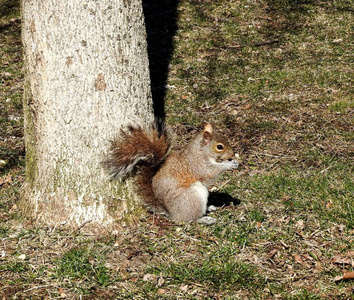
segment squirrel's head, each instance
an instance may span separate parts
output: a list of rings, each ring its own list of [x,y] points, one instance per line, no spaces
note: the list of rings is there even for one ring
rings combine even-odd
[[[228,141],[222,136],[214,133],[213,126],[209,123],[205,125],[203,133],[203,137],[202,141],[203,145],[207,147],[210,156],[210,160],[214,163],[220,165],[220,167],[226,170],[232,169],[236,169],[240,163],[236,160],[237,156],[232,149]]]

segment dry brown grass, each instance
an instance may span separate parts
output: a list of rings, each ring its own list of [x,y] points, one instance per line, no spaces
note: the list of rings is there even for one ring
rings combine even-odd
[[[0,29],[1,73],[0,107],[0,298],[9,299],[158,299],[350,299],[353,294],[353,281],[335,281],[336,276],[354,269],[353,120],[353,44],[352,40],[353,6],[351,1],[290,1],[285,0],[221,1],[181,1],[178,7],[178,30],[174,38],[174,51],[169,65],[166,98],[167,120],[179,138],[176,146],[182,148],[187,139],[200,128],[203,122],[211,122],[230,139],[243,160],[240,170],[221,178],[218,191],[230,194],[214,194],[214,201],[227,205],[213,213],[219,223],[209,227],[193,224],[178,226],[161,217],[148,216],[110,236],[94,236],[85,234],[85,226],[77,231],[36,225],[20,216],[16,205],[24,178],[24,149],[22,135],[22,116],[20,100],[22,91],[21,54],[18,17],[9,5],[1,16]],[[152,50],[157,59],[161,53],[157,45]],[[161,69],[167,65],[156,63]]]

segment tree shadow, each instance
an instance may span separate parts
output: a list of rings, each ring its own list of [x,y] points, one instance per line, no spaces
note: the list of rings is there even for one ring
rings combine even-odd
[[[174,48],[173,42],[173,38],[177,30],[177,7],[180,0],[143,0],[142,2],[145,19],[147,38],[151,86],[155,117],[162,119],[165,117],[165,112],[164,99],[166,94],[169,65]]]
[[[263,27],[263,35],[269,38],[281,38],[290,32],[295,33],[299,33],[308,26],[307,18],[310,18],[314,7],[319,6],[325,9],[340,9],[340,7],[333,7],[330,1],[306,0],[266,0],[266,4],[265,12],[268,18],[268,25]],[[348,9],[349,4],[341,7],[344,10]]]
[[[20,6],[20,0],[0,0],[0,17],[10,16],[11,15],[18,11]]]
[[[13,120],[12,117],[17,116],[22,106],[18,103],[11,100],[4,100],[8,98],[11,99],[20,91],[18,88],[12,88],[12,84],[21,80],[17,74],[12,74],[12,66],[21,61],[20,38],[20,21],[19,16],[20,4],[20,0],[0,0],[0,40],[4,42],[1,51],[10,55],[5,55],[4,60],[5,64],[0,67],[0,83],[1,87],[0,116],[0,138],[2,141],[0,144],[0,176],[4,175],[17,166],[23,164],[25,152],[22,139],[23,134],[22,127],[19,122]],[[11,75],[5,75],[6,72]]]
[[[16,147],[15,149],[5,148],[0,148],[0,155],[1,159],[0,166],[0,176],[1,176],[12,170],[15,167],[23,164],[24,163],[25,151],[24,147]]]

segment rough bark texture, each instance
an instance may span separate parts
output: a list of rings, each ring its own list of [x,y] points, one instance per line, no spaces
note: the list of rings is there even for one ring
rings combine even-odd
[[[109,140],[127,123],[146,125],[151,123],[153,115],[145,31],[141,0],[90,0],[86,1],[74,0],[22,0],[22,35],[25,57],[25,75],[24,98],[26,148],[27,164],[26,169],[27,181],[22,206],[28,213],[49,224],[67,223],[73,225],[89,222],[102,227],[110,227],[123,211],[134,205],[134,201],[123,201],[130,193],[128,188],[115,182],[108,182],[101,165],[102,158],[108,147]]]

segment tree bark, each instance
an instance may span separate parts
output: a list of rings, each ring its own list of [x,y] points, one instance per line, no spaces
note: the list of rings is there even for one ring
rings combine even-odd
[[[26,213],[49,225],[66,224],[77,226],[86,222],[99,228],[113,228],[124,212],[135,207],[134,195],[128,185],[108,181],[100,164],[112,138],[118,133],[120,128],[128,123],[139,124],[144,127],[153,121],[153,108],[151,94],[145,28],[141,0],[88,0],[83,2],[79,0],[22,0],[22,37],[24,49],[24,64],[25,74],[24,97],[26,158],[26,184],[21,205]]]

